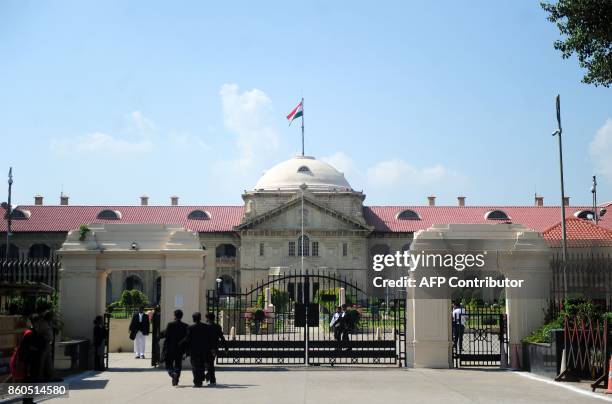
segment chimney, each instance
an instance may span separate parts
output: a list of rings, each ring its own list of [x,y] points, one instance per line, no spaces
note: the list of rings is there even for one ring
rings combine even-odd
[[[69,204],[69,198],[66,194],[65,196],[63,193],[60,196],[60,205],[64,205],[65,206]]]
[[[542,196],[538,196],[536,193],[535,200],[535,206],[541,207],[544,206],[544,197]]]
[[[177,206],[179,201],[179,197],[177,196],[172,196],[170,197],[171,203],[172,206]]]
[[[437,197],[433,196],[428,196],[428,202],[429,206],[435,206],[435,198]]]
[[[457,197],[458,201],[458,206],[462,207],[465,206],[465,201],[466,197],[464,196],[459,196]]]
[[[34,204],[37,205],[43,205],[43,196],[39,195],[35,195],[34,198]]]
[[[570,202],[570,198],[569,196],[565,196],[563,202],[564,206],[569,206]]]
[[[147,206],[148,204],[149,197],[145,195],[144,195],[140,197],[141,202],[141,206]]]

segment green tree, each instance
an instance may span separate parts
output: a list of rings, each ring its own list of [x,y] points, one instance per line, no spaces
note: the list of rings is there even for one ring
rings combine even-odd
[[[587,72],[581,81],[588,84],[600,85],[608,87],[612,84],[612,0],[560,0],[556,3],[541,2],[541,6],[548,14],[548,20],[556,24],[564,39],[555,41],[554,47],[561,52],[564,59],[569,58],[572,54],[576,53],[581,67],[587,69]]]

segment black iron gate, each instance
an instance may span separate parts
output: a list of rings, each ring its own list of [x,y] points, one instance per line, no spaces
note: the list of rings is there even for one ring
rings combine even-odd
[[[258,283],[252,288],[243,292],[220,294],[218,290],[209,290],[207,296],[208,309],[216,314],[228,342],[228,351],[220,350],[217,362],[223,364],[304,364],[315,365],[330,364],[371,364],[402,365],[405,361],[405,296],[382,299],[371,298],[359,287],[345,279],[322,274],[300,274],[292,273],[272,277],[267,281]],[[343,333],[334,330],[330,325],[334,313],[342,301],[348,305],[347,315],[351,318],[350,325]]]
[[[105,342],[105,346],[104,357],[105,369],[109,369],[109,355],[110,333],[110,327],[111,313],[105,312],[104,317],[104,321],[105,337],[106,335]]]
[[[455,367],[482,366],[495,366],[504,367],[507,362],[508,347],[507,328],[507,316],[500,309],[492,308],[473,308],[463,310],[459,317],[451,319],[453,340],[453,358]]]
[[[151,366],[155,367],[159,364],[160,360],[160,342],[159,344],[160,336],[160,330],[161,311],[159,305],[154,308],[151,320],[151,332],[152,336],[151,341],[152,341]]]

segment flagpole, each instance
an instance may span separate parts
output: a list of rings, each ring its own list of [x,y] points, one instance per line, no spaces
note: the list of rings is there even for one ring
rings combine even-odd
[[[301,101],[302,107],[301,125],[302,139],[302,156],[306,155],[305,154],[304,147],[304,100],[303,96]]]

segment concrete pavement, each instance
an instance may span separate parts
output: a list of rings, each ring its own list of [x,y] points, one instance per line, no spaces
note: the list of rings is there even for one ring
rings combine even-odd
[[[191,370],[184,370],[179,387],[172,387],[165,371],[150,368],[150,360],[135,360],[132,354],[112,354],[109,371],[91,375],[71,382],[70,397],[50,401],[60,403],[135,403],[206,402],[250,404],[301,404],[340,403],[344,404],[379,403],[453,403],[574,403],[601,402],[599,399],[518,375],[514,372],[494,370],[447,370],[380,368],[267,368],[220,367],[217,375],[218,383],[216,388],[192,388]]]

